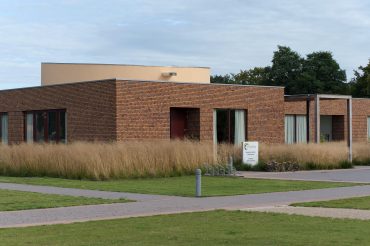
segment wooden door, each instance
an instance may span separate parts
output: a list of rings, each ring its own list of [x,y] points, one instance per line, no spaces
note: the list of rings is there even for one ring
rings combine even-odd
[[[187,119],[186,114],[186,110],[182,109],[171,108],[170,113],[170,138],[173,139],[184,139],[185,135],[186,123]]]

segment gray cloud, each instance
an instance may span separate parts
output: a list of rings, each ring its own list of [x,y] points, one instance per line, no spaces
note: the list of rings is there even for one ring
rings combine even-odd
[[[370,5],[366,0],[345,1],[319,0],[298,1],[288,0],[275,1],[271,0],[261,1],[252,0],[244,1],[235,0],[227,1],[164,0],[154,1],[145,0],[135,1],[74,1],[70,0],[58,1],[17,1],[0,4],[0,11],[5,14],[0,17],[0,88],[9,88],[38,85],[40,78],[40,63],[44,61],[69,62],[121,63],[128,64],[210,66],[216,75],[253,67],[269,65],[273,52],[278,44],[289,46],[303,55],[313,51],[324,50],[332,51],[334,56],[350,77],[353,69],[366,64],[370,56],[370,47],[368,43],[370,36]]]

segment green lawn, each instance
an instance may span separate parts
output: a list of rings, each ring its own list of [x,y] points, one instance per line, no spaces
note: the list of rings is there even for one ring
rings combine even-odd
[[[200,245],[204,246],[225,245],[298,245],[302,246],[311,245],[327,246],[332,245],[340,246],[345,245],[369,245],[370,237],[368,230],[370,226],[370,221],[335,219],[252,212],[228,211],[214,211],[210,212],[203,212],[135,218],[88,222],[63,225],[42,226],[23,228],[0,229],[0,236],[2,245],[110,245],[138,245],[142,246],[149,245]]]
[[[42,194],[38,193],[17,191],[9,190],[0,190],[0,211],[9,211],[31,209],[49,208],[58,207],[72,206],[83,205],[102,204],[122,202],[126,202],[129,200],[117,199],[109,199],[91,198],[79,197],[60,195]]]
[[[44,185],[73,188],[127,192],[153,194],[188,196],[194,196],[195,191],[195,176],[188,176],[165,178],[139,179],[132,179],[104,181],[73,180],[54,178],[31,178],[7,177],[1,176],[0,182],[10,182],[27,184]],[[358,184],[308,181],[267,180],[261,179],[250,179],[231,177],[202,177],[202,196],[209,196],[236,195],[286,191],[327,188],[360,185]]]
[[[302,203],[298,203],[292,204],[292,206],[296,206],[315,207],[336,208],[342,208],[361,209],[370,210],[370,196],[365,196],[367,197],[360,197],[344,199],[331,200],[327,201],[310,202]]]

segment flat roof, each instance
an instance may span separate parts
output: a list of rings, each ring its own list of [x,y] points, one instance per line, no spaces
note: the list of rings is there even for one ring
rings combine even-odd
[[[310,99],[308,100],[313,100],[318,97],[318,98],[323,99],[351,99],[352,97],[353,96],[349,95],[331,94],[298,94],[294,95],[284,95],[285,99],[288,101],[298,101],[305,100]]]
[[[198,85],[225,86],[236,87],[234,86],[243,87],[252,87],[273,88],[278,88],[280,89],[285,87],[279,86],[268,86],[252,85],[230,84],[209,83],[205,83],[181,82],[162,81],[148,80],[138,80],[119,78],[108,78],[106,79],[93,80],[85,81],[81,81],[71,82],[60,84],[56,84],[44,85],[25,87],[6,89],[0,90],[0,92],[19,90],[32,89],[48,87],[59,86],[68,86],[70,85],[83,83],[102,82],[124,81],[133,82],[144,82],[161,83],[182,84],[194,85],[194,86]]]
[[[195,66],[180,66],[172,65],[168,66],[150,65],[146,65],[128,64],[118,64],[100,63],[67,63],[49,62],[41,62],[41,64],[50,64],[69,65],[97,65],[116,66],[126,66],[145,67],[159,67],[178,68],[194,68],[207,69],[211,69],[210,67],[200,66],[199,67]]]

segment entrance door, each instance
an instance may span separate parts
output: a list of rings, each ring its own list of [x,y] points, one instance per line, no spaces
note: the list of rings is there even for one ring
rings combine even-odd
[[[184,139],[187,126],[186,127],[187,119],[187,114],[186,110],[178,108],[171,108],[170,113],[170,138],[173,139]]]

